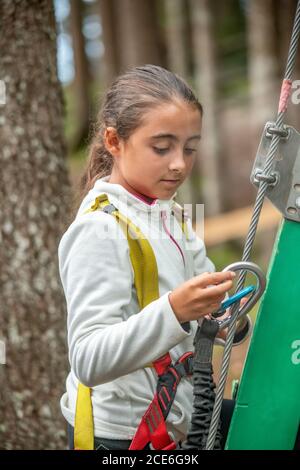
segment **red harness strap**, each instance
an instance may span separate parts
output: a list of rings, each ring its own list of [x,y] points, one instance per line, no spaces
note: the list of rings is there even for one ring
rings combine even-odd
[[[167,429],[165,421],[167,417],[175,397],[178,385],[182,377],[192,374],[192,364],[193,352],[187,352],[177,360],[173,366],[169,352],[153,363],[158,376],[158,380],[156,393],[152,401],[143,417],[130,445],[129,450],[140,450],[150,443],[155,450],[171,450],[176,449],[177,443],[171,439]]]

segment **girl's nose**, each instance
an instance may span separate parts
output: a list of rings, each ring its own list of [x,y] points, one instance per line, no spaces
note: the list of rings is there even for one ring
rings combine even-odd
[[[182,152],[178,152],[173,158],[170,163],[169,166],[170,171],[184,171],[186,166],[183,153]]]

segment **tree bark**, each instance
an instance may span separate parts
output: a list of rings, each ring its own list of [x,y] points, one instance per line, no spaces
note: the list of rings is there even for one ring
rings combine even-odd
[[[3,0],[0,4],[0,63],[1,77],[6,87],[6,104],[0,107],[0,159],[2,171],[0,175],[1,206],[0,217],[1,234],[0,273],[0,339],[6,343],[6,365],[0,365],[1,396],[0,403],[0,447],[6,449],[50,449],[66,447],[66,425],[60,411],[59,400],[64,390],[67,370],[65,312],[65,303],[58,273],[57,258],[57,245],[65,225],[70,195],[65,158],[66,150],[63,135],[63,94],[57,77],[56,58],[56,34],[52,0],[33,0],[17,1]]]

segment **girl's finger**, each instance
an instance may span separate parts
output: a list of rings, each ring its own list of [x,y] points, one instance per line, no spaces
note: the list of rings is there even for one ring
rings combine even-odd
[[[234,277],[237,275],[233,272],[216,272],[212,273],[206,273],[196,276],[198,286],[203,288],[208,287],[209,287],[220,284],[225,282],[226,281],[234,279]]]
[[[240,304],[242,306],[247,303],[247,302],[249,299],[249,297],[245,297],[241,299]]]

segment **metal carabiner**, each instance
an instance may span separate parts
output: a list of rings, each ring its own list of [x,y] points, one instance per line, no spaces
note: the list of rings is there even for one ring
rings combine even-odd
[[[248,271],[255,275],[257,282],[257,287],[255,291],[251,295],[249,299],[239,310],[238,314],[237,319],[239,319],[248,313],[257,302],[263,294],[266,286],[266,279],[265,275],[262,271],[259,266],[252,262],[248,262],[240,261],[231,264],[224,268],[222,272],[231,271]],[[219,330],[221,330],[228,327],[231,321],[232,317],[231,315],[222,320],[215,319],[219,324]]]

